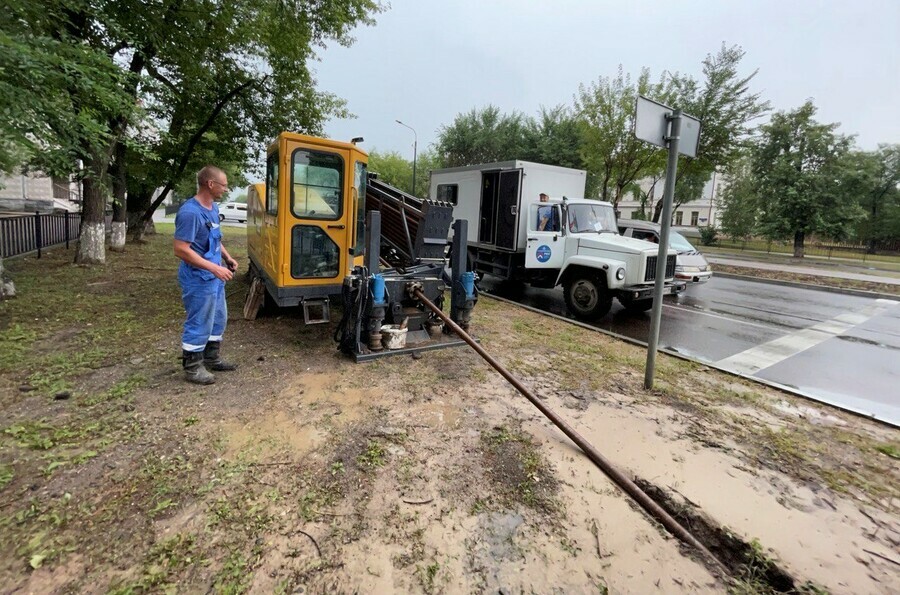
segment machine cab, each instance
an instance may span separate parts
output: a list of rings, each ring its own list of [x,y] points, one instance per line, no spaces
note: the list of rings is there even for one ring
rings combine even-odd
[[[344,278],[361,257],[364,242],[365,190],[368,156],[354,144],[292,133],[283,133],[268,147],[265,185],[256,185],[254,189],[262,193],[257,200],[248,200],[248,250],[254,274],[264,281],[269,294],[279,306],[293,306],[339,293]]]

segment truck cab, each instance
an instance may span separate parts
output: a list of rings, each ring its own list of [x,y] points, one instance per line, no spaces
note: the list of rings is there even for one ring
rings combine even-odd
[[[614,296],[627,310],[644,311],[652,307],[652,293],[655,281],[658,246],[652,243],[619,235],[613,208],[610,203],[586,199],[571,199],[561,198],[528,205],[526,246],[524,263],[527,277],[533,284],[546,287],[563,286],[566,303],[570,311],[578,318],[594,319],[604,316],[609,310]],[[673,283],[676,252],[668,251],[666,271],[666,293],[678,293],[684,285]]]

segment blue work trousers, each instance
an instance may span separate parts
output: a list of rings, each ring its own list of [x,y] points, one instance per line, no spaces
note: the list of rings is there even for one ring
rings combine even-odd
[[[227,319],[227,306],[225,296],[225,283],[217,278],[209,279],[203,278],[212,275],[206,271],[185,267],[189,271],[179,271],[179,281],[182,291],[182,297],[186,313],[182,342],[183,350],[191,352],[203,351],[208,341],[221,341],[226,327]]]

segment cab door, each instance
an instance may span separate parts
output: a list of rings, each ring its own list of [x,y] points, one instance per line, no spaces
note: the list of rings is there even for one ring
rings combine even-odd
[[[278,150],[268,156],[265,190],[264,209],[261,215],[259,235],[261,239],[261,265],[265,271],[275,283],[280,284],[280,274],[279,267],[281,246],[278,221],[279,211],[279,195],[280,171],[281,165]]]
[[[527,269],[560,269],[564,263],[565,249],[565,241],[562,235],[561,215],[560,206],[556,204],[538,203],[529,206],[525,264]]]
[[[352,179],[348,180],[349,151],[312,143],[288,142],[286,154],[288,201],[285,217],[287,259],[285,281],[287,285],[319,286],[340,284],[349,269],[353,211],[348,200]]]

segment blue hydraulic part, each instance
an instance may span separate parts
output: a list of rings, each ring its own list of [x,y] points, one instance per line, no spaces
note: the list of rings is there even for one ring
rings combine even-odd
[[[466,296],[466,300],[475,300],[475,273],[472,271],[468,271],[461,274],[461,280]]]
[[[373,306],[383,306],[385,303],[385,283],[384,276],[379,273],[372,275],[372,288]]]

